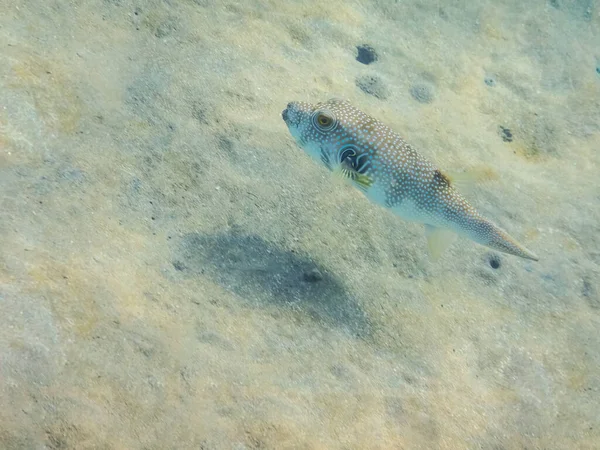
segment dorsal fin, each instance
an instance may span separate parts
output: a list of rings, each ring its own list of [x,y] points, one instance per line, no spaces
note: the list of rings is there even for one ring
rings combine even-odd
[[[452,185],[460,189],[467,189],[472,187],[476,184],[494,180],[498,178],[498,176],[490,167],[480,167],[476,168],[472,168],[462,172],[447,172],[441,175]]]

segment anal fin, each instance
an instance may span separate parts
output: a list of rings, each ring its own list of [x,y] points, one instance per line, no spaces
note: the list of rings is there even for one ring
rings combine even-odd
[[[430,257],[433,261],[437,261],[454,240],[456,236],[452,231],[443,228],[439,228],[431,225],[425,224],[425,232],[427,239],[429,253]]]

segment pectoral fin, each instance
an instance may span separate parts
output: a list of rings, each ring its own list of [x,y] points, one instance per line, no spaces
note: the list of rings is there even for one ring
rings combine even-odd
[[[440,228],[425,224],[425,232],[427,239],[430,258],[434,261],[436,261],[440,258],[442,253],[446,250],[453,241],[456,236],[452,231],[446,229]]]
[[[372,179],[368,175],[362,174],[348,166],[344,164],[338,164],[333,170],[333,175],[336,180],[342,180],[344,183],[351,184],[365,192],[372,184]]]

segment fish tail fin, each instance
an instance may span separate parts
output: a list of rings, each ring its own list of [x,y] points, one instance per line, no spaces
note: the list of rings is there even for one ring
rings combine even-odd
[[[505,231],[487,219],[478,218],[470,228],[472,232],[468,234],[472,240],[496,250],[531,260],[538,261],[539,257],[514,239]]]

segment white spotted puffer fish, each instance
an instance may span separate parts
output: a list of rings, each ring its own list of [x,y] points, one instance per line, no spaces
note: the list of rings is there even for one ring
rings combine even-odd
[[[537,261],[538,257],[513,239],[503,230],[479,214],[457,190],[450,178],[403,140],[398,134],[382,123],[359,110],[345,100],[334,99],[315,105],[302,102],[289,103],[282,116],[296,142],[313,158],[335,173],[346,178],[373,202],[391,210],[403,219],[424,224],[431,257],[436,260],[451,242],[451,238],[455,233],[498,251]]]

